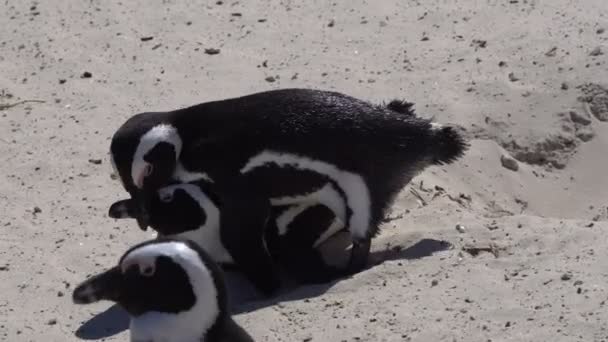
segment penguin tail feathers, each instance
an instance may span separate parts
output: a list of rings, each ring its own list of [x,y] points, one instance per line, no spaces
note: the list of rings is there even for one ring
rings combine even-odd
[[[432,122],[432,129],[434,137],[432,147],[433,145],[432,158],[433,164],[438,165],[449,164],[455,161],[464,155],[469,146],[463,135],[453,126],[443,126]]]
[[[414,103],[413,103],[403,100],[394,99],[384,106],[388,109],[397,113],[407,115],[405,116],[410,116],[415,117],[416,115],[414,109],[413,110]]]

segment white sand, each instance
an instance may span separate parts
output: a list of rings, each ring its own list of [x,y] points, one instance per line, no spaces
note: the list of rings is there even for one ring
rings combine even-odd
[[[287,294],[279,304],[255,303],[258,308],[235,317],[259,341],[607,341],[608,257],[608,174],[608,123],[591,116],[588,126],[571,121],[569,111],[586,116],[585,105],[601,115],[602,94],[577,87],[587,83],[608,85],[608,31],[608,6],[605,0],[429,1],[347,1],[335,4],[319,1],[226,1],[222,5],[175,1],[78,1],[16,2],[0,2],[0,90],[0,105],[33,99],[46,103],[27,103],[0,111],[0,177],[0,341],[73,341],[82,324],[110,307],[109,303],[75,307],[71,302],[71,289],[86,276],[113,265],[128,246],[151,236],[138,230],[134,222],[107,219],[108,205],[124,196],[120,183],[111,180],[108,153],[110,135],[128,116],[141,111],[164,110],[278,87],[311,87],[336,90],[378,102],[400,97],[415,102],[420,115],[463,125],[470,134],[472,146],[466,157],[452,166],[429,169],[403,191],[382,234],[374,243],[375,258],[389,260],[351,278],[329,286],[308,287]],[[101,314],[79,332],[80,338],[128,341],[120,314]],[[484,251],[475,257],[461,249],[466,245],[498,248],[497,257]],[[520,159],[518,171],[510,171],[501,165],[502,154]],[[204,54],[204,48],[220,48],[218,55]],[[443,251],[438,241],[448,241],[454,248]],[[576,100],[586,92],[592,106]],[[426,206],[409,191],[415,188]],[[459,234],[454,225],[462,224],[466,231]],[[92,78],[80,78],[85,71],[92,73]],[[395,245],[404,251],[388,253]]]

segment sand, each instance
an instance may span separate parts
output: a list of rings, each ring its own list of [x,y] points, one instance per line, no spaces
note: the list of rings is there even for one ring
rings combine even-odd
[[[136,228],[135,222],[108,219],[109,204],[125,196],[119,183],[110,178],[109,139],[124,119],[140,111],[169,110],[192,104],[275,88],[308,87],[336,90],[376,102],[399,98],[415,102],[419,115],[463,126],[472,143],[467,155],[454,165],[429,168],[402,191],[374,246],[373,264],[368,270],[332,284],[297,288],[274,300],[234,303],[237,320],[259,341],[608,341],[608,235],[608,158],[608,6],[604,0],[420,1],[228,1],[220,2],[63,0],[21,3],[7,0],[0,3],[0,150],[4,160],[0,168],[0,341],[128,340],[125,314],[107,302],[82,307],[71,304],[71,290],[85,277],[115,264],[119,256],[133,243],[152,237]]]

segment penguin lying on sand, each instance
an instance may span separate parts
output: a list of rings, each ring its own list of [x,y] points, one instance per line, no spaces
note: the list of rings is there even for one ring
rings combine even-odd
[[[348,273],[343,270],[327,264],[317,247],[330,237],[345,227],[343,219],[338,217],[331,209],[324,205],[314,202],[296,205],[285,204],[273,206],[265,235],[265,242],[270,254],[285,268],[287,272],[299,281],[305,283],[313,283],[328,282]],[[159,189],[149,203],[149,224],[160,236],[186,238],[193,241],[206,251],[215,261],[223,266],[237,266],[223,241],[227,239],[239,239],[241,235],[225,234],[220,223],[221,200],[213,191],[213,184],[205,180],[199,180],[186,183],[178,183]],[[137,208],[134,200],[126,199],[114,203],[109,210],[109,216],[116,219],[129,218],[136,218]],[[338,192],[326,189],[325,198],[337,203],[342,200]]]
[[[139,244],[128,250],[121,258],[118,265],[83,282],[73,290],[73,301],[78,304],[90,304],[104,299],[119,303],[130,315],[130,340],[134,342],[144,341],[149,342],[254,342],[247,332],[234,321],[228,312],[227,296],[222,272],[209,256],[197,245],[187,240],[169,239],[160,239]]]
[[[137,220],[143,230],[149,225],[149,203],[155,191],[164,186],[173,178],[185,182],[195,178],[206,177],[213,180],[216,189],[222,196],[222,230],[227,234],[240,234],[240,239],[227,240],[226,248],[243,271],[262,292],[270,294],[279,288],[279,280],[263,238],[272,198],[309,203],[328,182],[341,192],[346,204],[347,219],[345,223],[353,239],[349,268],[354,273],[366,265],[371,239],[378,233],[378,225],[397,194],[414,176],[428,166],[450,163],[462,156],[468,146],[463,137],[452,127],[444,127],[414,115],[410,103],[395,100],[387,106],[376,105],[336,92],[306,89],[283,89],[262,92],[231,99],[208,102],[168,112],[141,113],[129,118],[113,135],[111,146],[112,159],[123,185],[137,203]]]

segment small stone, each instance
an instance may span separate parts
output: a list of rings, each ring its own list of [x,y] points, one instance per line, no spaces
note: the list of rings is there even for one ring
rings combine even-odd
[[[600,46],[599,46],[595,48],[588,54],[591,56],[598,56],[603,54],[603,52]]]
[[[580,113],[576,111],[570,111],[569,114],[570,115],[570,119],[574,122],[585,126],[591,124],[591,118],[585,113]]]
[[[579,280],[578,280],[574,282],[574,286],[579,286],[583,284],[583,281]]]
[[[427,41],[430,39],[426,36],[425,36],[421,38],[421,41]]]
[[[266,81],[270,83],[274,82],[276,81],[275,77],[271,76],[269,76],[265,78]]]
[[[567,281],[571,279],[572,278],[572,274],[570,273],[566,273],[562,274],[562,275],[560,279],[563,281]]]
[[[439,280],[433,279],[431,283],[431,287],[433,287],[438,285],[438,281]]]
[[[457,224],[455,227],[456,230],[460,233],[465,233],[465,231],[466,231],[464,226],[460,224]]]
[[[552,48],[544,54],[548,57],[552,57],[556,56],[557,48],[558,47],[552,47]]]
[[[327,25],[327,27],[334,27],[335,23],[334,19],[332,19],[332,21],[331,19]]]
[[[582,292],[582,288],[579,287],[577,290],[577,294],[581,294]]]
[[[587,142],[591,140],[595,137],[595,132],[588,126],[584,127],[581,127],[577,128],[575,136],[584,142]]]
[[[506,67],[507,65],[508,64],[504,61],[500,61],[498,64],[499,67]]]
[[[561,87],[562,90],[568,90],[569,88],[569,87],[568,83],[564,82],[562,82]]]
[[[103,162],[102,161],[101,159],[89,159],[88,161],[93,164],[98,165],[99,165]]]
[[[81,76],[81,78],[90,78],[92,77],[92,73],[87,71],[85,71]]]
[[[56,325],[57,323],[57,319],[50,319],[47,323],[47,325]]]
[[[604,28],[601,28],[597,29],[596,33],[598,34],[602,34],[606,31],[605,30]]]
[[[66,79],[59,79],[59,84],[64,84],[68,81]]]
[[[514,158],[510,158],[512,157],[506,155],[502,155],[500,159],[502,166],[512,171],[518,171],[519,165],[518,167],[518,163]]]
[[[145,36],[147,37],[142,37],[139,39],[143,42],[149,41],[153,39],[155,37],[149,36]]]
[[[42,211],[39,207],[35,206],[33,209],[33,213],[36,214],[41,213]]]
[[[204,49],[205,54],[211,55],[215,55],[220,53],[220,49],[214,48],[208,48]]]
[[[58,291],[57,296],[59,297],[63,297],[64,295],[65,294],[61,291]]]
[[[515,82],[519,80],[519,78],[512,72],[508,74],[508,77],[511,82]]]

